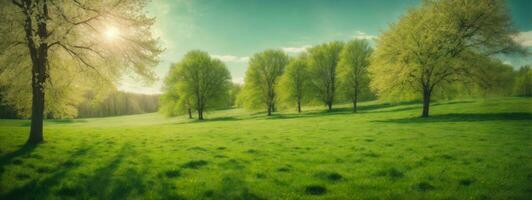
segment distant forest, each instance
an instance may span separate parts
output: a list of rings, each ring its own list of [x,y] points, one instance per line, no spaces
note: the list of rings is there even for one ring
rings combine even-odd
[[[86,94],[84,101],[77,106],[78,110],[77,118],[102,117],[136,114],[157,112],[159,103],[159,95],[152,95],[132,93],[118,91],[114,91],[102,100],[98,101],[94,101],[95,95],[90,93]],[[9,119],[14,119],[21,118],[13,108],[0,102],[0,118]]]

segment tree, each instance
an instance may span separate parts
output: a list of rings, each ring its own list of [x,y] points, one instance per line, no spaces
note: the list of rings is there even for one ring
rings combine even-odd
[[[512,92],[512,88],[514,80],[515,74],[512,66],[504,64],[500,60],[484,56],[478,56],[480,55],[472,56],[471,55],[465,60],[464,65],[468,65],[469,69],[469,77],[462,79],[466,86],[472,87],[477,90],[480,96],[510,96]]]
[[[336,77],[336,70],[339,61],[340,53],[343,47],[343,42],[334,41],[316,46],[309,49],[309,70],[311,79],[311,83],[313,87],[315,93],[318,99],[322,101],[328,108],[328,111],[332,111],[332,106],[335,100],[336,86],[337,82]]]
[[[228,108],[233,107],[238,107],[237,98],[242,88],[242,85],[238,83],[232,83],[230,90],[230,99],[227,106]]]
[[[275,106],[277,99],[277,95],[275,90],[280,78],[284,71],[289,59],[287,54],[280,50],[267,50],[262,52],[254,54],[250,60],[248,68],[245,75],[245,83],[243,89],[243,93],[246,103],[244,104],[248,107],[256,107],[263,104],[266,108],[269,117],[275,110]]]
[[[158,108],[159,95],[138,94],[120,91],[113,91],[102,99],[94,95],[98,92],[89,91],[84,95],[84,99],[77,107],[78,113],[77,117],[81,118],[96,117],[103,117],[123,115],[147,113],[156,112]],[[111,110],[114,112],[107,112]]]
[[[127,68],[145,78],[152,81],[154,77],[152,69],[158,62],[157,58],[161,51],[157,46],[157,42],[152,36],[150,30],[154,20],[144,15],[144,8],[146,4],[144,0],[123,1],[119,0],[100,1],[66,0],[13,0],[0,2],[0,18],[0,32],[3,36],[0,42],[0,75],[2,80],[15,80],[13,81],[0,81],[10,88],[7,93],[17,93],[26,99],[7,98],[8,103],[14,105],[21,110],[31,110],[31,125],[28,143],[36,144],[43,141],[43,120],[45,112],[45,105],[54,105],[59,108],[48,112],[59,111],[72,107],[72,103],[80,103],[83,89],[99,84],[113,84]],[[74,110],[70,110],[69,115],[75,115]]]
[[[362,91],[366,92],[369,90],[365,90],[369,84],[369,79],[367,69],[369,65],[369,58],[373,49],[369,45],[369,43],[365,40],[353,40],[345,44],[340,56],[340,61],[338,67],[338,76],[339,82],[344,94],[350,99],[353,104],[353,112],[357,112],[357,103],[358,99],[362,92]]]
[[[291,59],[285,71],[280,80],[279,87],[279,93],[282,100],[291,104],[294,103],[296,104],[298,113],[301,113],[301,109],[302,103],[308,99],[309,95],[310,78],[309,76],[307,55],[303,54],[298,57]]]
[[[229,99],[229,90],[231,86],[231,76],[226,66],[220,60],[211,58],[206,52],[195,50],[187,53],[182,60],[182,61],[174,65],[167,77],[165,83],[167,88],[173,88],[170,90],[166,89],[164,96],[177,94],[179,100],[175,109],[182,111],[188,111],[191,116],[191,108],[197,111],[199,120],[203,120],[205,111],[217,107],[224,106]],[[162,103],[168,103],[175,104],[175,101]]]
[[[532,96],[532,70],[530,70],[530,66],[522,66],[517,72],[516,74],[513,91],[513,95],[517,96],[521,96],[528,97]]]
[[[512,25],[503,1],[483,0],[476,1],[458,0],[445,0],[443,1],[424,1],[420,7],[411,10],[396,23],[391,25],[379,38],[371,62],[369,70],[372,75],[371,85],[380,97],[386,98],[411,97],[419,97],[420,93],[423,101],[422,117],[428,117],[431,97],[435,90],[445,91],[446,86],[473,76],[474,71],[467,59],[470,55],[479,56],[488,56],[503,53],[522,52],[522,48],[517,45],[512,38],[516,32]]]

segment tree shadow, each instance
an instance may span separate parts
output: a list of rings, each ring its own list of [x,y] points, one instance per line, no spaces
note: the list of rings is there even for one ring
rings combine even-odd
[[[144,172],[140,172],[131,167],[127,168],[123,174],[114,175],[127,157],[133,155],[134,151],[130,145],[125,143],[116,155],[105,165],[95,170],[90,177],[87,178],[86,181],[81,183],[80,187],[84,187],[89,196],[94,197],[98,197],[98,199],[114,199],[127,198],[129,194],[135,191],[143,193],[146,185],[144,182]]]
[[[0,197],[0,199],[33,199],[48,198],[55,194],[57,198],[88,198],[86,197],[101,199],[123,199],[128,197],[131,193],[136,192],[139,194],[144,194],[146,185],[144,179],[146,171],[139,171],[131,167],[117,175],[117,171],[127,157],[134,154],[132,147],[126,142],[109,162],[91,172],[89,177],[82,174],[78,176],[75,183],[62,181],[66,178],[74,175],[68,173],[83,164],[79,161],[79,157],[87,154],[91,147],[83,147],[69,155],[67,162],[57,165],[51,175],[43,179],[35,179],[20,187],[13,189],[6,194]],[[66,165],[65,163],[76,163]]]
[[[532,120],[532,113],[520,112],[514,112],[510,113],[467,113],[435,115],[425,118],[418,117],[412,118],[408,118],[396,119],[373,121],[376,122],[401,123],[423,123],[446,122],[471,122],[494,121],[502,121],[525,120]]]
[[[402,102],[398,102],[394,103],[386,102],[377,104],[367,105],[361,105],[357,107],[357,111],[365,112],[382,109],[405,105],[410,105],[419,104],[422,102],[420,101],[406,101]]]
[[[69,155],[65,162],[59,163],[55,166],[55,170],[50,171],[51,175],[43,179],[36,178],[18,188],[15,188],[0,197],[0,199],[34,199],[45,198],[50,191],[51,188],[61,183],[61,180],[65,178],[69,171],[77,168],[81,163],[75,159],[87,154],[87,153],[94,145],[87,145],[83,144],[81,148]]]
[[[27,143],[23,145],[19,149],[13,152],[8,153],[0,157],[0,176],[2,176],[2,175],[5,170],[4,166],[11,164],[11,161],[15,159],[16,158],[25,156],[31,153],[38,145],[34,144]]]
[[[199,123],[213,122],[222,121],[235,121],[242,120],[242,119],[232,116],[228,116],[224,117],[208,118],[207,118],[203,120],[195,119],[191,119],[187,121],[182,122],[178,122],[174,124],[182,124]]]
[[[431,106],[447,105],[460,104],[473,103],[476,101],[468,100],[462,100],[464,101],[459,101],[443,102],[436,102],[431,104]]]

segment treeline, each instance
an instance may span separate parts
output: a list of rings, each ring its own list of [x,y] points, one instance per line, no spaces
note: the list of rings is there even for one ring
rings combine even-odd
[[[363,99],[379,98],[393,101],[406,100],[423,100],[422,117],[428,117],[430,103],[435,99],[447,99],[459,96],[531,96],[530,67],[526,66],[515,72],[511,66],[504,64],[493,55],[510,54],[529,55],[528,51],[513,39],[516,33],[503,2],[484,0],[472,2],[458,0],[456,1],[424,1],[420,7],[411,10],[396,23],[390,25],[387,31],[380,35],[374,48],[365,40],[354,40],[347,42],[335,41],[317,45],[297,56],[291,57],[281,50],[267,50],[255,54],[250,58],[243,85],[236,96],[235,104],[251,109],[263,109],[269,116],[281,107],[291,107],[300,112],[302,105],[320,103],[332,111],[335,103],[348,101],[352,103],[353,111],[357,112],[357,102]],[[186,54],[182,61],[173,65],[166,79],[161,111],[171,115],[187,113],[191,119],[196,111],[199,119],[203,119],[203,113],[207,110],[225,107],[236,93],[231,91],[230,77],[227,68],[220,60],[212,58],[205,52],[195,50]]]
[[[97,98],[94,93],[90,92],[85,95],[86,100],[78,105],[78,118],[99,117],[126,115],[156,112],[158,109],[159,95],[152,95],[132,93],[125,92],[119,91],[114,91],[109,94],[102,100],[94,100]]]
[[[82,101],[76,106],[77,114],[75,117],[80,118],[99,117],[103,117],[125,115],[146,113],[157,112],[159,105],[159,95],[152,95],[131,93],[119,91],[113,91],[106,95],[102,98],[97,96],[94,92],[89,91],[84,96]],[[17,113],[13,106],[4,103],[0,103],[0,118],[7,119],[21,119],[25,117]],[[56,118],[50,114],[45,117],[51,119]],[[5,102],[1,98],[0,94],[0,102]]]

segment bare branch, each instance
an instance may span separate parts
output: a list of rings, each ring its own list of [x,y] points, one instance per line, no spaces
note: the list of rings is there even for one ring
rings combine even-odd
[[[22,3],[17,1],[18,0],[12,0],[12,3],[20,8],[24,8],[23,7]]]
[[[60,42],[57,43],[57,44],[62,47],[65,51],[67,51],[71,57],[75,59],[88,67],[92,68],[92,69],[100,75],[102,74],[94,67],[94,66],[89,63],[77,52],[69,48],[65,45]]]

